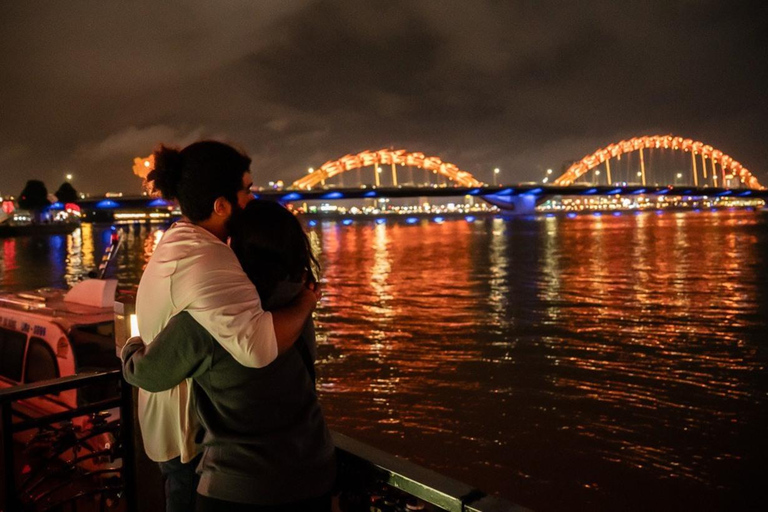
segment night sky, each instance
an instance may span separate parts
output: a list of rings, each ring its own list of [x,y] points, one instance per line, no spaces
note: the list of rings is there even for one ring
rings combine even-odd
[[[40,178],[54,191],[70,172],[76,189],[93,193],[115,190],[138,193],[141,181],[131,173],[133,157],[148,155],[158,143],[183,145],[201,138],[220,138],[240,146],[251,155],[256,184],[276,179],[291,181],[324,162],[352,152],[393,146],[440,157],[490,182],[494,166],[502,169],[501,182],[540,180],[547,167],[556,169],[609,143],[644,134],[669,133],[701,140],[736,158],[768,185],[768,151],[765,128],[768,117],[768,2],[647,0],[638,2],[602,1],[386,0],[255,1],[120,2],[80,1],[6,1],[0,15],[0,193],[18,194],[28,178]]]

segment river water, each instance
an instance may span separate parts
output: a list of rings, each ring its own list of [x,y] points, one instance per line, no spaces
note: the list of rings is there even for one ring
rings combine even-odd
[[[324,295],[316,316],[320,342],[319,389],[329,424],[340,431],[538,511],[573,510],[765,510],[768,451],[768,346],[764,338],[768,325],[768,213],[741,211],[719,211],[610,216],[544,217],[522,220],[490,218],[388,223],[322,221],[308,229],[323,268]],[[96,265],[109,239],[108,226],[85,224],[72,235],[0,240],[0,279],[4,290],[65,285]],[[122,286],[135,285],[162,232],[162,226],[129,227],[127,242],[116,263]]]

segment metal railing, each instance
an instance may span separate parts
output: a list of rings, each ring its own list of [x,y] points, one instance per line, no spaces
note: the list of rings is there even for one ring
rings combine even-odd
[[[133,410],[132,389],[122,378],[120,370],[92,372],[0,390],[0,423],[2,430],[2,444],[6,503],[3,510],[7,512],[30,510],[54,510],[65,505],[74,510],[79,501],[92,497],[99,497],[103,507],[104,496],[114,496],[124,502],[126,512],[135,512],[135,450],[133,444]],[[115,384],[119,387],[119,395],[58,412],[29,415],[19,411],[20,402],[94,385],[105,387]],[[31,433],[32,442],[26,442],[28,448],[41,444],[42,462],[31,468],[28,460],[23,460],[24,469],[17,473],[17,447],[13,437]],[[88,443],[101,435],[114,436],[116,442],[88,449]],[[85,430],[73,427],[72,419],[90,416],[89,428]],[[119,407],[119,417],[107,422],[105,412]],[[118,460],[122,463],[117,468],[112,463]],[[27,458],[31,457],[28,449],[23,455]],[[98,461],[110,462],[99,466]]]
[[[448,512],[525,512],[529,510],[497,497],[489,495],[473,487],[363,443],[337,432],[331,432],[337,451],[339,466],[339,487],[342,492],[349,488],[363,489],[383,485],[392,487]]]

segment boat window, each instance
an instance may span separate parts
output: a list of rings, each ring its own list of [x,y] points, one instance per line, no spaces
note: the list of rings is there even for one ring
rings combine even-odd
[[[22,377],[22,366],[27,338],[25,334],[0,327],[0,376],[19,382]]]
[[[109,338],[113,338],[114,334],[114,321],[109,321],[96,324],[80,325],[77,326],[76,329],[81,332],[86,332]]]
[[[113,337],[100,334],[106,327],[102,328],[97,325],[90,325],[86,326],[78,326],[71,329],[69,333],[69,337],[75,356],[76,372],[79,373],[84,371],[114,369],[120,368],[120,360],[117,356]]]
[[[57,378],[59,377],[59,370],[55,355],[46,342],[39,338],[33,337],[30,341],[26,361],[25,382],[28,383]]]
[[[75,367],[76,373],[117,369],[121,368],[121,362],[116,353],[113,331],[113,321],[106,324],[79,325],[71,329],[68,334],[75,358]],[[101,384],[95,385],[90,385],[80,388],[77,395],[77,402],[79,406],[94,403],[119,396],[119,389],[116,383],[108,385]]]

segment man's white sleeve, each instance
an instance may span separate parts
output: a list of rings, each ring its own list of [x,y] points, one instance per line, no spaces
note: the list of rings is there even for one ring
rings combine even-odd
[[[277,344],[271,314],[263,310],[259,296],[252,282],[248,279],[231,249],[222,244],[195,256],[174,274],[171,293],[175,308],[179,310],[186,310],[199,323],[243,366],[257,368],[268,366],[277,356]]]

